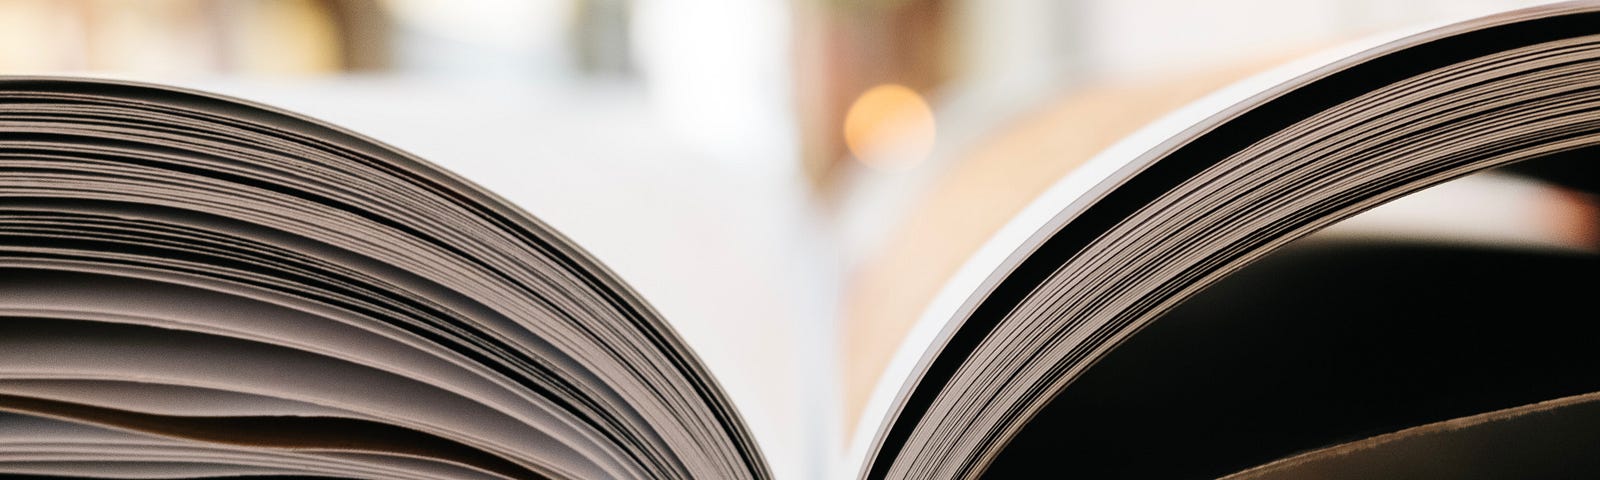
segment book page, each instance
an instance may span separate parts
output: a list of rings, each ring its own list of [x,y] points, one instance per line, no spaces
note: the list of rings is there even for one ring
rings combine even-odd
[[[9,460],[25,456],[31,466],[22,465],[12,470],[18,473],[56,474],[79,472],[127,473],[145,471],[150,478],[170,478],[196,471],[219,471],[218,475],[244,475],[267,470],[282,475],[377,476],[420,480],[431,478],[469,479],[500,478],[472,468],[423,458],[341,452],[319,452],[263,449],[246,446],[199,442],[160,436],[102,425],[93,425],[43,417],[0,412],[0,446],[4,446]]]
[[[682,338],[638,295],[581,247],[503,198],[428,162],[345,130],[270,107],[169,87],[121,82],[29,77],[5,79],[7,145],[43,153],[5,159],[17,172],[0,185],[6,196],[18,198],[0,218],[5,227],[7,284],[8,379],[130,382],[215,390],[307,403],[355,415],[314,417],[288,415],[180,417],[113,404],[96,389],[81,389],[85,402],[66,401],[64,389],[7,395],[4,409],[221,443],[244,442],[218,430],[278,437],[262,447],[333,446],[324,434],[343,425],[367,433],[353,450],[377,454],[400,447],[386,436],[435,438],[398,454],[446,460],[498,475],[573,477],[697,476],[767,477],[770,468],[731,401]],[[59,346],[76,343],[79,355],[64,355]],[[291,431],[260,431],[277,422]]]
[[[1422,44],[1449,32],[1460,33],[1487,25],[1550,14],[1580,7],[1570,6],[1541,10],[1534,9],[1451,26],[1443,31],[1433,31],[1387,44],[1372,50],[1366,49],[1401,36],[1389,35],[1373,39],[1249,80],[1193,105],[1188,110],[1166,117],[1171,123],[1159,123],[1113,147],[1066,177],[1004,228],[967,264],[971,275],[957,274],[944,290],[948,295],[937,296],[922,321],[928,328],[917,327],[891,368],[908,365],[905,377],[891,371],[888,381],[881,384],[863,419],[888,418],[881,429],[896,429],[894,438],[884,440],[884,430],[879,430],[876,436],[858,429],[857,444],[878,444],[892,452],[905,451],[921,452],[896,459],[895,474],[905,474],[909,468],[922,472],[935,471],[947,474],[971,474],[970,468],[982,469],[992,457],[995,445],[978,440],[983,434],[975,434],[963,427],[998,429],[987,434],[1007,437],[1017,418],[1031,418],[1031,411],[1018,412],[1013,406],[994,406],[999,397],[962,396],[965,388],[975,385],[947,383],[942,379],[930,380],[920,377],[934,358],[943,354],[941,374],[949,374],[951,368],[962,368],[962,382],[984,382],[986,378],[997,378],[975,373],[980,368],[972,365],[1004,365],[1008,368],[1028,369],[1031,375],[1040,373],[1051,363],[1032,357],[1022,363],[1014,361],[1016,353],[994,349],[969,351],[978,337],[966,336],[959,355],[941,352],[959,324],[981,304],[1000,281],[1005,280],[1030,252],[1041,245],[1045,239],[1054,237],[1056,228],[1070,224],[1073,219],[1126,181],[1140,175],[1158,159],[1185,146],[1193,139],[1204,138],[1214,128],[1222,129],[1233,115],[1241,115],[1257,104],[1267,104],[1279,95],[1287,95],[1300,85],[1308,85],[1317,79],[1376,56],[1385,51],[1398,51],[1406,46]],[[1061,281],[1052,292],[1068,292],[1057,295],[1036,291],[1029,305],[993,306],[988,315],[1027,316],[1035,322],[1047,322],[1046,311],[1056,319],[1079,319],[1074,314],[1044,309],[1045,304],[1099,309],[1124,304],[1102,298],[1093,303],[1071,303],[1073,298],[1087,298],[1087,294],[1068,289],[1069,278],[1089,283],[1082,288],[1103,280],[1121,278],[1115,274],[1096,270],[1107,270],[1103,265],[1096,267],[1083,258],[1113,259],[1116,252],[1134,251],[1125,246],[1106,246],[1104,250],[1092,250],[1073,258],[1077,265],[1034,265],[1028,275],[1064,271],[1069,273],[1051,277]],[[1073,355],[1074,359],[1098,358],[1099,353],[1085,353],[1068,347],[1083,342],[1099,342],[1105,332],[1094,332],[1074,326],[1045,337],[1030,337],[1023,331],[1036,323],[1017,323],[1015,327],[981,339],[985,344],[1032,338],[1049,340],[1060,355]],[[1141,209],[1139,218],[1097,218],[1094,225],[1121,219],[1115,228],[1141,232],[1154,238],[1166,231],[1150,226],[1165,222],[1155,213],[1184,208],[1173,204]],[[962,408],[968,413],[980,408],[989,419],[1006,418],[1001,427],[987,427],[965,423],[951,426],[955,421],[945,415]],[[921,423],[894,425],[896,413],[913,387],[920,399],[915,407]],[[1097,229],[1079,229],[1069,242],[1101,242],[1111,234]],[[928,446],[955,451],[981,451],[977,457],[964,461],[952,461],[938,450],[917,450]],[[1029,398],[1037,392],[1011,383],[993,387],[1007,395]],[[938,399],[940,411],[929,416],[938,420],[919,417],[935,395]],[[917,429],[918,440],[930,442],[906,448],[903,443],[914,425]],[[1131,198],[1135,193],[1120,196],[1122,202],[1101,211],[1122,209],[1139,201]],[[1204,181],[1196,181],[1195,197],[1215,194]],[[987,317],[971,330],[978,336],[995,321],[994,317]],[[885,475],[887,464],[873,465],[871,476]],[[1013,288],[1001,302],[1007,304],[1018,293]],[[990,401],[979,405],[969,404],[972,398],[984,398]],[[1168,180],[1149,180],[1143,187],[1169,180],[1176,177],[1160,177]],[[992,256],[985,256],[988,246],[998,247]],[[1539,149],[1530,149],[1526,154],[1531,156],[1540,153]],[[1355,54],[1338,61],[1330,60],[1351,53]],[[1002,378],[1016,379],[1012,376],[991,372]],[[1210,137],[1221,139],[1227,135],[1219,133]],[[1157,176],[1153,173],[1142,176],[1148,180]],[[1122,238],[1143,238],[1131,233]],[[1248,158],[1258,150],[1238,157]],[[1306,132],[1296,131],[1303,139]],[[876,400],[884,398],[895,398],[882,402]],[[1214,185],[1228,185],[1219,180]],[[1131,285],[1131,280],[1117,286]],[[1117,344],[1112,340],[1105,348]],[[1085,366],[1093,363],[1083,359]],[[1165,270],[1163,274],[1179,270]],[[1292,78],[1291,82],[1279,83]]]
[[[938,350],[953,327],[947,324],[970,298],[988,289],[1005,273],[1004,267],[1036,242],[1040,227],[1079,208],[1109,187],[1101,184],[1136,171],[1139,166],[1129,162],[1143,154],[1172,144],[1207,118],[1226,115],[1238,103],[1261,94],[1262,90],[1324,66],[1325,62],[1360,51],[1402,34],[1394,33],[1297,59],[1261,73],[1262,64],[1221,71],[1210,77],[1221,90],[1199,89],[1204,96],[1194,100],[1183,94],[1163,98],[1172,101],[1154,109],[1135,132],[1115,139],[1105,148],[1083,151],[1087,157],[1071,168],[1010,217],[969,256],[960,261],[960,267],[939,288],[896,344],[893,335],[874,342],[874,349],[893,344],[895,351],[876,378],[869,393],[862,396],[860,420],[852,425],[844,469],[859,468],[880,429],[897,408],[895,398],[916,381],[918,364]],[[1176,81],[1166,89],[1189,92]],[[1156,91],[1164,84],[1157,82]]]
[[[590,252],[661,312],[727,391],[762,446],[763,453],[781,477],[817,477],[828,450],[822,443],[840,438],[832,420],[838,414],[832,400],[839,390],[836,363],[836,272],[826,231],[799,177],[760,162],[730,165],[710,155],[683,148],[623,89],[533,89],[490,82],[473,88],[454,88],[449,83],[355,80],[284,85],[243,82],[195,82],[193,86],[277,105],[338,124],[402,148],[482,186],[546,222]],[[436,133],[438,116],[497,120],[450,127],[449,134]]]
[[[1567,397],[1429,424],[1300,454],[1223,477],[1229,480],[1260,479],[1326,479],[1359,477],[1424,478],[1515,478],[1584,476],[1593,474],[1599,467],[1590,447],[1600,440],[1595,434],[1600,431],[1600,395],[1592,393]]]

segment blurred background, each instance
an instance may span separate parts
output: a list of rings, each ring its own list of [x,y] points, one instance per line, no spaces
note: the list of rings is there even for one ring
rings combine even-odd
[[[1458,19],[1541,2],[1514,0],[858,0],[0,0],[0,73],[104,76],[168,83],[238,96],[323,118],[420,155],[500,193],[568,235],[614,269],[677,326],[734,397],[778,470],[812,478],[826,467],[898,341],[949,274],[1013,213],[1074,166],[1153,119],[1224,85],[1298,57],[1371,34]]]

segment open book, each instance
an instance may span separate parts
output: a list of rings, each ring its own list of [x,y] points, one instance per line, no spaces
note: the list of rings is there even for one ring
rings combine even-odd
[[[1511,12],[1361,46],[1295,65],[1226,90],[1129,138],[1061,179],[967,261],[904,341],[863,414],[840,475],[868,478],[965,478],[1042,472],[1085,476],[1283,478],[1370,476],[1515,476],[1600,471],[1592,447],[1600,436],[1600,352],[1593,348],[1592,255],[1578,253],[1595,232],[1524,251],[1340,240],[1289,244],[1348,217],[1431,186],[1495,167],[1566,186],[1576,212],[1594,215],[1591,157],[1600,143],[1600,4],[1582,2]],[[0,474],[117,478],[304,476],[347,478],[772,478],[760,445],[710,371],[644,299],[574,243],[497,195],[428,162],[348,131],[270,107],[184,89],[104,80],[0,78],[0,391]]]

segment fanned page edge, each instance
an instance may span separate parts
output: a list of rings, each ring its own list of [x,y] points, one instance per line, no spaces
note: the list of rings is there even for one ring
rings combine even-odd
[[[1436,422],[1305,452],[1227,475],[1219,480],[1251,480],[1347,478],[1382,472],[1391,475],[1403,473],[1425,477],[1445,477],[1473,470],[1472,466],[1441,462],[1417,462],[1409,464],[1423,468],[1406,472],[1392,468],[1398,458],[1411,458],[1402,449],[1420,446],[1425,451],[1430,445],[1449,458],[1452,452],[1465,463],[1513,465],[1502,469],[1515,470],[1514,453],[1486,447],[1498,440],[1508,443],[1520,442],[1503,435],[1496,435],[1495,429],[1514,429],[1525,424],[1533,424],[1532,428],[1551,436],[1592,431],[1581,428],[1540,428],[1554,425],[1591,425],[1600,415],[1600,392],[1565,397]],[[1518,471],[1517,473],[1503,472],[1509,476],[1538,476]],[[1470,452],[1486,452],[1469,458],[1465,455]],[[1380,469],[1358,473],[1364,467]],[[1536,440],[1533,445],[1544,445]]]
[[[1011,219],[950,277],[902,340],[871,393],[856,425],[845,427],[853,433],[847,440],[844,458],[833,475],[838,478],[869,478],[880,454],[908,402],[934,362],[965,324],[970,315],[1003,281],[1050,238],[1101,198],[1178,148],[1242,114],[1322,78],[1394,52],[1489,27],[1566,14],[1600,10],[1600,4],[1574,0],[1487,15],[1467,15],[1367,37],[1277,67],[1226,87],[1167,115],[1112,145],[1055,183]]]
[[[612,293],[649,324],[653,331],[688,368],[687,376],[698,380],[711,410],[722,422],[722,426],[744,454],[743,460],[757,478],[770,478],[772,474],[755,436],[713,373],[665,318],[626,282],[578,244],[499,194],[490,191],[446,168],[382,141],[326,121],[252,100],[186,87],[126,79],[91,76],[17,75],[0,77],[0,89],[9,84],[42,83],[65,83],[87,88],[100,87],[143,91],[150,95],[169,95],[189,101],[205,102],[224,109],[223,115],[259,119],[276,117],[299,126],[323,131],[325,139],[338,142],[343,147],[370,152],[380,152],[392,165],[431,180],[485,208],[554,246]]]

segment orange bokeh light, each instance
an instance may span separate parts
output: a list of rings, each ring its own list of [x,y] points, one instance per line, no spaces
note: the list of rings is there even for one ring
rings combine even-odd
[[[905,86],[885,83],[867,90],[853,103],[846,115],[843,131],[847,147],[858,160],[870,167],[882,170],[899,170],[912,167],[927,159],[932,152],[935,138],[935,121],[931,109],[920,95]]]

